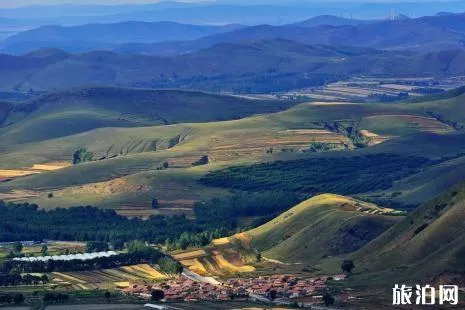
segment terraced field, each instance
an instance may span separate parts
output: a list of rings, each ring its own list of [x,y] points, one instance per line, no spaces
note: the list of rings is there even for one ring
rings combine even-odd
[[[67,285],[77,289],[88,290],[99,288],[104,289],[128,287],[132,283],[151,283],[155,281],[163,280],[168,278],[168,276],[160,272],[152,266],[145,264],[140,265],[126,266],[115,269],[107,269],[92,271],[66,272],[56,272],[52,273],[53,278],[55,283],[59,285],[66,286]]]
[[[251,259],[254,255],[253,249],[248,251],[232,243],[230,238],[220,238],[212,241],[211,245],[208,246],[203,249],[177,252],[172,253],[173,257],[190,270],[201,275],[214,276],[222,276],[241,273],[250,273],[255,271],[255,267],[250,265]]]

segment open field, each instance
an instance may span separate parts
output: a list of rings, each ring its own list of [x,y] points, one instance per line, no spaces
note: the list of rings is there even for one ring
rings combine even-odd
[[[444,92],[462,86],[465,81],[465,77],[459,76],[460,77],[442,78],[427,77],[423,78],[371,78],[367,77],[361,78],[353,78],[347,81],[341,81],[329,84],[322,87],[315,87],[287,93],[284,95],[291,96],[302,95],[313,100],[336,101],[359,101],[374,102],[386,100],[396,100],[405,99],[398,96],[408,94],[409,97],[419,97],[432,92]]]
[[[152,266],[145,264],[140,265],[126,266],[114,269],[106,269],[90,271],[62,272],[55,272],[51,274],[53,283],[59,286],[68,286],[74,289],[81,290],[104,289],[126,288],[132,283],[139,283],[143,284],[147,283],[151,283],[162,280],[167,279],[168,276],[160,272]]]
[[[37,164],[33,164],[33,166],[29,168],[17,169],[0,169],[0,183],[3,178],[4,181],[13,179],[19,177],[43,173],[44,172],[53,171],[65,168],[72,165],[71,163],[65,162],[49,162],[51,163]]]

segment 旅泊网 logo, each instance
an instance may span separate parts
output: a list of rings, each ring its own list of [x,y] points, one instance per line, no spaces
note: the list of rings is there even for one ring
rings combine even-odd
[[[422,286],[418,285],[414,286],[400,285],[396,284],[393,290],[393,305],[422,305],[426,306],[431,305],[457,305],[459,301],[458,290],[458,285],[440,285],[438,289],[429,285]]]

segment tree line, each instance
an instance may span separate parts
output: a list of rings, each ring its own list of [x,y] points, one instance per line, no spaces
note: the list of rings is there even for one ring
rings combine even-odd
[[[22,284],[18,281],[25,281],[25,279],[35,279],[28,276],[21,277],[20,273],[63,272],[80,271],[106,269],[116,268],[122,266],[134,265],[147,263],[152,264],[159,264],[162,271],[168,273],[178,273],[182,271],[182,266],[177,262],[173,261],[158,250],[154,248],[146,246],[144,242],[134,241],[128,245],[128,252],[106,257],[100,257],[87,260],[77,260],[79,259],[69,260],[27,261],[8,260],[4,261],[0,264],[0,273],[4,275],[0,277],[0,282],[3,276],[7,280],[14,281],[14,285]],[[35,280],[45,281],[45,279],[40,278]]]
[[[49,282],[47,275],[44,275],[40,277],[28,274],[24,275],[18,274],[20,273],[15,273],[15,269],[11,268],[9,274],[0,274],[0,286],[9,286],[28,285],[32,285],[45,284]]]

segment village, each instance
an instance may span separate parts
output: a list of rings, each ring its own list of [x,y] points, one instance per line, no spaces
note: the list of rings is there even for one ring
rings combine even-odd
[[[346,276],[344,273],[332,276],[322,276],[311,278],[304,278],[294,275],[281,275],[261,276],[254,278],[231,278],[224,281],[216,283],[198,282],[183,275],[177,278],[158,283],[152,286],[148,285],[141,285],[133,284],[122,290],[126,294],[139,297],[145,299],[150,299],[153,297],[152,292],[163,292],[161,299],[168,302],[175,302],[184,301],[188,302],[203,301],[226,301],[244,299],[261,302],[273,302],[277,304],[289,304],[300,301],[317,304],[322,302],[323,293],[327,287],[327,280],[339,281],[344,280]]]

